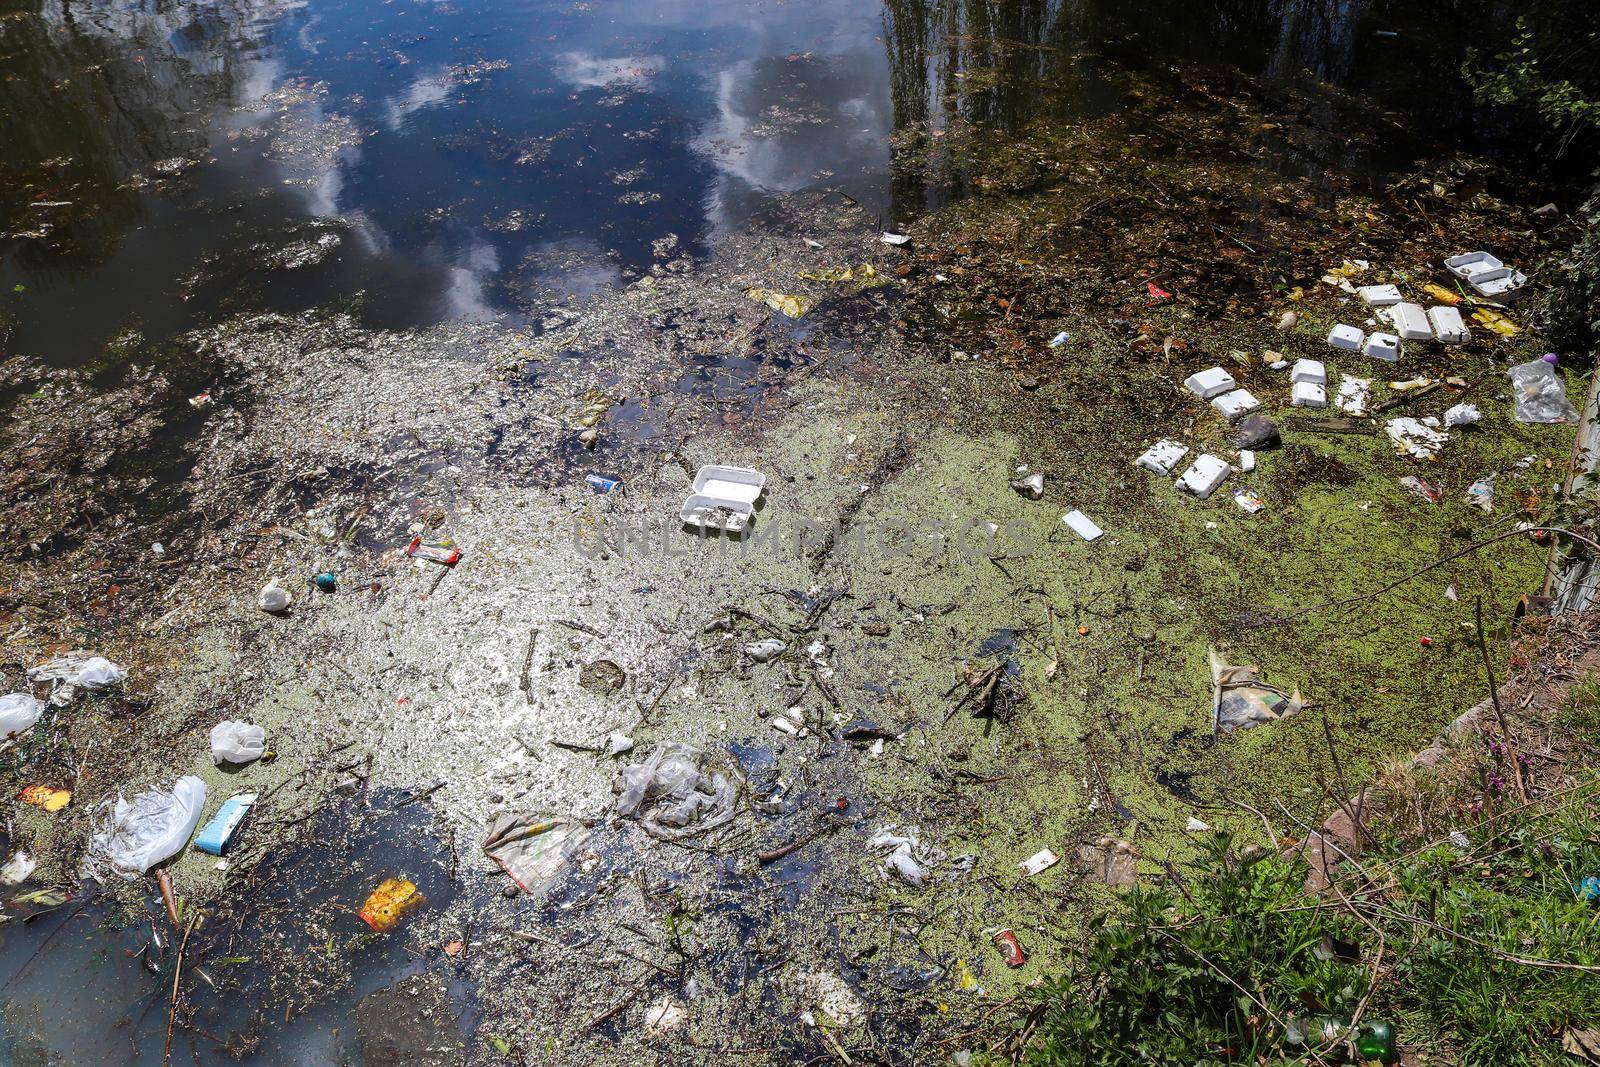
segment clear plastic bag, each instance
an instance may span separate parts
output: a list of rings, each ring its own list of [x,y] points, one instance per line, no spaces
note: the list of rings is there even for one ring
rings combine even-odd
[[[102,822],[90,837],[90,854],[107,862],[118,875],[127,880],[132,880],[181,850],[195,830],[204,806],[207,789],[203,781],[193,776],[183,776],[176,781],[171,792],[153,790],[138,794],[130,801],[119,796],[115,802],[107,801],[101,806],[100,815]]]
[[[242,764],[259,759],[265,752],[265,733],[262,727],[235,721],[226,720],[211,729],[210,736],[211,753],[214,763],[220,766],[225,763]]]
[[[626,817],[637,816],[652,836],[674,839],[697,835],[732,819],[735,812],[736,790],[720,772],[701,773],[701,752],[691,746],[677,742],[660,742],[644,762],[627,766],[622,773],[622,789],[617,804],[618,813]]]
[[[1522,423],[1548,424],[1578,421],[1578,413],[1568,399],[1565,386],[1555,367],[1540,359],[1512,367],[1508,373],[1513,383],[1514,415]]]
[[[0,696],[0,736],[11,737],[19,735],[32,727],[40,717],[43,705],[30,694],[18,692]]]

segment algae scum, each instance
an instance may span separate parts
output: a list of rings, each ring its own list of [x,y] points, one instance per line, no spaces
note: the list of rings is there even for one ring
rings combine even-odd
[[[949,1062],[1004,1030],[1023,987],[1057,967],[1118,882],[1188,856],[1188,820],[1255,830],[1230,801],[1279,802],[1307,821],[1482,698],[1473,606],[1502,640],[1516,599],[1542,587],[1546,550],[1516,524],[1582,521],[1559,501],[1573,428],[1516,422],[1504,369],[1542,354],[1540,269],[1572,234],[1522,200],[1456,74],[1466,41],[1382,5],[1281,4],[1253,19],[1175,3],[1131,14],[1055,4],[330,4],[298,5],[11,6],[0,11],[0,332],[8,476],[0,495],[0,684],[48,696],[25,670],[78,647],[128,667],[127,683],[64,701],[1,754],[10,797],[32,784],[72,790],[61,811],[12,800],[5,845],[39,864],[6,898],[0,1043],[11,1062]],[[1523,302],[1473,321],[1466,345],[1410,344],[1397,365],[1327,347],[1335,323],[1379,329],[1352,289],[1391,281],[1424,304],[1448,254],[1490,249],[1534,277]],[[151,875],[125,882],[87,854],[109,798],[169,787],[183,774],[206,783],[205,822],[235,793],[258,797],[225,862],[189,847],[168,862],[175,920]],[[1230,426],[1181,383],[1211,365],[1226,368],[1280,426],[1283,440],[1203,502],[1132,462],[1160,437],[1242,464]],[[695,536],[677,517],[707,463],[757,468],[766,484],[746,537]],[[1212,655],[1304,699],[1295,715],[1247,732],[1213,735]],[[1304,357],[1373,382],[1368,417],[1289,406],[1288,365]],[[1384,420],[1438,418],[1462,402],[1482,411],[1428,462],[1397,454]],[[206,736],[224,718],[262,725],[273,759],[216,767]],[[424,899],[391,930],[370,930],[355,913],[386,878],[409,879]],[[482,844],[504,816],[526,817],[533,856],[495,862]],[[633,806],[621,788],[666,765],[680,792]],[[286,612],[259,611],[257,593],[275,578],[293,595]],[[412,539],[462,552],[448,566],[405,554]],[[1061,520],[1077,509],[1105,532],[1088,542]],[[1586,389],[1573,353],[1561,366],[1575,404]],[[1467,499],[1492,474],[1492,508]]]

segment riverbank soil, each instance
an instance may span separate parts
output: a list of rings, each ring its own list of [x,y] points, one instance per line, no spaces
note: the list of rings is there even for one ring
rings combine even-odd
[[[1099,117],[1046,116],[1005,129],[964,120],[902,125],[892,160],[898,177],[961,174],[966,195],[882,240],[883,221],[846,195],[794,191],[696,258],[663,246],[653,270],[563,300],[543,319],[377,329],[350,307],[238,313],[181,333],[165,361],[123,338],[147,365],[110,390],[82,369],[10,360],[0,593],[5,689],[28,689],[23,671],[71,648],[106,655],[129,670],[127,683],[55,706],[5,753],[6,785],[70,788],[60,812],[15,803],[8,842],[40,863],[25,888],[70,887],[76,895],[6,945],[15,980],[6,1025],[45,1052],[106,1024],[103,1048],[157,1063],[184,929],[173,1055],[277,1060],[305,1049],[348,1062],[937,1062],[974,1047],[1031,981],[1053,968],[1118,881],[1185,855],[1190,818],[1254,832],[1227,798],[1273,796],[1307,821],[1485,697],[1473,608],[1481,599],[1491,649],[1503,649],[1516,600],[1541,588],[1548,544],[1517,528],[1553,517],[1574,428],[1516,421],[1506,368],[1540,357],[1538,268],[1573,238],[1564,222],[1535,217],[1488,161],[1438,148],[1390,174],[1362,155],[1392,120],[1332,91],[1270,89],[1244,76],[1180,68],[1111,78],[1118,106]],[[225,862],[190,847],[164,866],[184,909],[174,926],[150,876],[126,882],[86,854],[107,799],[170,786],[182,774],[206,782],[205,821],[236,792],[258,797]],[[1441,260],[1484,247],[1535,277],[1523,302],[1472,316],[1465,344],[1407,343],[1397,364],[1328,347],[1334,324],[1379,329],[1352,287],[1392,283],[1426,306],[1425,284],[1460,294]],[[626,769],[674,744],[694,746],[702,799],[684,827],[618,809]],[[701,465],[756,468],[766,487],[744,538],[693,534],[678,517]],[[53,1018],[43,931],[74,950],[87,942],[129,972],[70,1023]],[[1215,730],[1212,658],[1301,696],[1296,713],[1245,732]],[[1282,431],[1247,473],[1229,424],[1182,382],[1223,366]],[[555,821],[548,861],[520,888],[480,846],[502,814]],[[1159,438],[1236,464],[1219,491],[1201,501],[1133,461]],[[1387,419],[1437,419],[1464,402],[1481,413],[1423,461],[1397,451]],[[207,732],[224,718],[262,725],[274,757],[239,768],[213,765]],[[385,933],[355,913],[388,877],[410,879],[427,899]],[[195,428],[187,474],[166,482],[143,456],[176,423]],[[1292,410],[1289,365],[1325,361],[1330,407]],[[1367,416],[1331,407],[1342,375],[1372,379]],[[285,612],[260,611],[256,596],[274,578],[294,596]],[[450,566],[406,553],[416,540],[461,552]],[[1062,517],[1075,510],[1105,531],[1087,542]],[[1560,370],[1576,404],[1586,369],[1567,359]],[[1042,473],[1042,496],[1011,486]]]

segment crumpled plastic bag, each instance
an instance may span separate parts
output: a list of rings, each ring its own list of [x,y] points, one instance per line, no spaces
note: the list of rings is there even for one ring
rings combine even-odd
[[[232,720],[224,720],[211,729],[210,736],[211,755],[215,764],[221,767],[224,763],[243,764],[261,758],[265,751],[265,731],[262,727]]]
[[[0,883],[8,886],[22,884],[36,869],[38,864],[31,854],[23,850],[18,850],[10,856],[3,866],[0,866]]]
[[[54,658],[39,666],[28,669],[27,676],[32,682],[51,681],[53,685],[50,703],[63,707],[73,700],[79,687],[92,690],[107,688],[121,684],[127,679],[127,672],[106,658],[92,655],[84,651],[74,650]]]
[[[1578,413],[1568,399],[1565,386],[1555,367],[1540,358],[1511,368],[1508,373],[1513,385],[1514,415],[1519,422],[1535,424],[1574,423],[1578,421]]]
[[[736,789],[721,772],[702,773],[700,750],[681,742],[659,742],[644,763],[629,765],[623,769],[617,811],[624,817],[638,816],[646,831],[659,838],[673,840],[696,836],[731,820],[735,813]]]
[[[1261,680],[1259,666],[1231,666],[1224,664],[1215,650],[1210,650],[1209,657],[1215,690],[1216,724],[1222,733],[1230,733],[1236,729],[1248,729],[1289,717],[1301,709],[1305,703],[1297,688],[1292,695]]]
[[[906,884],[920,888],[925,884],[929,871],[938,861],[940,857],[930,849],[924,847],[921,842],[919,829],[913,826],[903,834],[894,833],[898,827],[892,824],[878,829],[867,842],[869,848],[890,850],[883,860],[884,869]]]
[[[1448,441],[1448,433],[1429,426],[1414,418],[1403,417],[1389,420],[1386,425],[1386,432],[1399,452],[1421,459],[1433,459]]]
[[[257,606],[261,611],[271,614],[277,614],[285,611],[292,605],[293,597],[291,593],[280,585],[279,579],[273,578],[262,589],[258,595]]]
[[[1103,835],[1091,843],[1080,844],[1078,851],[1079,860],[1090,867],[1093,877],[1114,888],[1127,888],[1137,884],[1137,867],[1138,853],[1130,842]]]
[[[33,726],[41,716],[43,705],[29,693],[16,692],[0,696],[0,735],[8,738],[22,734]]]
[[[205,783],[196,776],[183,776],[176,781],[171,792],[152,790],[138,794],[130,801],[119,795],[115,802],[107,801],[101,805],[99,816],[100,824],[91,835],[89,844],[91,857],[107,862],[116,873],[126,880],[133,880],[183,848],[193,833],[202,813],[207,791]]]
[[[532,893],[542,888],[555,873],[565,859],[575,851],[587,837],[587,832],[581,825],[564,818],[538,818],[505,811],[491,820],[482,848],[524,892]]]

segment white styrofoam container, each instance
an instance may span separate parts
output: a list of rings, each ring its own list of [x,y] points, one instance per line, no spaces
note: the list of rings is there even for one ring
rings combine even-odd
[[[1360,287],[1357,294],[1370,306],[1383,306],[1390,305],[1400,302],[1403,298],[1399,288],[1392,284],[1384,284]]]
[[[1325,386],[1316,382],[1300,381],[1292,384],[1291,405],[1295,407],[1323,407],[1327,404]]]
[[[1427,310],[1427,316],[1435,336],[1440,342],[1452,344],[1465,342],[1470,336],[1458,309],[1448,306],[1436,306]]]
[[[1454,275],[1465,280],[1470,280],[1475,277],[1486,273],[1505,269],[1503,262],[1488,252],[1475,251],[1447,258],[1444,262],[1445,267]]]
[[[1085,540],[1091,542],[1102,536],[1103,530],[1079,510],[1075,509],[1063,515],[1062,521],[1070,528]]]
[[[1340,324],[1333,327],[1327,339],[1329,345],[1335,348],[1356,352],[1360,352],[1366,335],[1362,330],[1354,326]]]
[[[1325,364],[1321,361],[1303,358],[1296,361],[1291,372],[1291,381],[1295,383],[1308,382],[1324,386],[1327,382],[1327,374]]]
[[[1395,363],[1399,357],[1399,338],[1394,334],[1375,332],[1367,339],[1364,349],[1365,354],[1372,358]]]
[[[1489,298],[1508,300],[1515,297],[1527,282],[1526,276],[1520,272],[1507,270],[1505,274],[1492,277],[1475,276],[1468,282],[1479,294]]]
[[[1164,438],[1146,450],[1136,461],[1137,466],[1160,475],[1169,475],[1178,462],[1189,452],[1189,448],[1179,442]]]
[[[683,523],[694,526],[720,526],[730,532],[740,532],[747,526],[753,514],[754,504],[764,491],[765,475],[753,469],[711,464],[703,466],[697,471],[693,485],[693,493],[685,502],[680,513]]]
[[[1218,457],[1203,453],[1180,478],[1177,484],[1181,488],[1193,493],[1199,499],[1206,499],[1223,481],[1231,471],[1230,465]]]
[[[1201,399],[1210,399],[1221,394],[1237,388],[1237,383],[1230,373],[1221,367],[1213,367],[1195,373],[1185,380],[1185,387]]]
[[[1392,310],[1394,319],[1395,331],[1402,340],[1432,340],[1433,331],[1425,312],[1421,306],[1413,303],[1403,302],[1393,306]]]
[[[1239,388],[1213,398],[1210,405],[1230,422],[1235,420],[1260,406],[1259,401],[1247,390]]]

